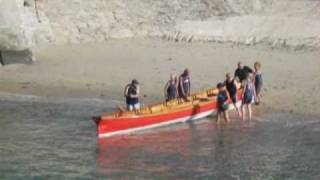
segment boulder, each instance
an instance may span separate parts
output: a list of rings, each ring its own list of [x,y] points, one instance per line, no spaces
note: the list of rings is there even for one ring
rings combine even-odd
[[[0,51],[2,51],[2,62],[8,62],[13,59],[16,62],[21,62],[17,59],[26,60],[29,62],[32,53],[30,49],[37,44],[46,44],[53,41],[53,39],[51,27],[49,22],[45,15],[40,11],[38,15],[42,18],[41,23],[38,19],[35,11],[34,0],[0,0]],[[22,56],[26,55],[26,57]]]

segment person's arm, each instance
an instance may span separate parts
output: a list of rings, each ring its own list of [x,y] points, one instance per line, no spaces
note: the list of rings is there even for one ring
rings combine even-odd
[[[165,84],[164,89],[164,95],[166,99],[168,95],[167,96],[167,92],[169,81]]]
[[[183,79],[180,75],[179,80],[180,89],[181,91],[183,96],[185,96],[185,94],[183,86]]]
[[[225,89],[225,91],[227,95],[227,102],[230,98],[231,99],[229,92]]]
[[[238,77],[238,69],[236,69],[234,73],[234,77]]]
[[[253,89],[254,97],[256,97],[256,88],[254,87]],[[255,87],[255,84],[254,85]]]
[[[244,96],[244,94],[246,90],[246,81],[243,82],[243,86],[244,88],[243,89],[242,96],[241,96],[243,100]]]
[[[126,85],[125,88],[124,93],[124,97],[127,97],[128,95],[128,89],[129,85]]]
[[[188,80],[189,84],[189,94],[187,95],[190,95],[191,91],[191,78],[189,76],[188,78],[189,82]]]

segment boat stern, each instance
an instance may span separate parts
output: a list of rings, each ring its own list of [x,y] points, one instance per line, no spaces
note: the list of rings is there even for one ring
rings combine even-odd
[[[95,122],[96,126],[96,133],[98,137],[99,134],[99,125],[101,121],[101,116],[95,116],[91,118],[93,119],[92,120]]]

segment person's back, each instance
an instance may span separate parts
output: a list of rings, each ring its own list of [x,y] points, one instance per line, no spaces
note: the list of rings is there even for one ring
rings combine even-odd
[[[164,94],[167,102],[168,101],[174,99],[178,96],[177,81],[177,77],[173,74],[171,74],[170,79],[165,85],[164,90]]]
[[[237,92],[237,88],[235,84],[235,80],[233,79],[229,79],[228,81],[228,78],[225,82],[226,87],[230,95],[235,95]]]
[[[138,109],[140,108],[139,99],[139,88],[138,81],[134,79],[131,84],[128,84],[125,89],[125,94],[127,107],[127,111],[128,110],[132,111],[130,110]]]
[[[236,70],[235,71],[234,75],[236,78],[237,76],[240,81],[241,82],[246,79],[249,74],[253,72],[253,71],[250,67],[246,66],[245,66],[240,62],[238,62],[238,66]]]
[[[171,100],[177,97],[177,89],[176,84],[174,80],[169,80],[167,90],[167,100]]]
[[[189,71],[188,69],[185,69],[183,74],[181,75],[180,75],[179,79],[179,83],[178,87],[179,91],[179,96],[182,97],[186,97],[190,95],[191,84],[190,80]]]

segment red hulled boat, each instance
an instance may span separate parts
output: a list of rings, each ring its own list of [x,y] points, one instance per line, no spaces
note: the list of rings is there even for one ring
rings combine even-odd
[[[177,123],[192,121],[200,119],[209,116],[217,111],[217,106],[216,95],[218,94],[218,90],[215,88],[194,94],[188,97],[188,101],[178,98],[167,102],[143,107],[138,110],[134,111],[128,111],[120,110],[117,112],[112,113],[93,118],[96,124],[97,128],[97,136],[100,138],[106,137],[110,137],[116,135],[126,134],[130,133],[164,126]],[[241,88],[238,92],[237,97],[238,100],[237,105],[241,105]],[[230,109],[234,108],[231,104]],[[229,99],[229,105],[231,102]]]

